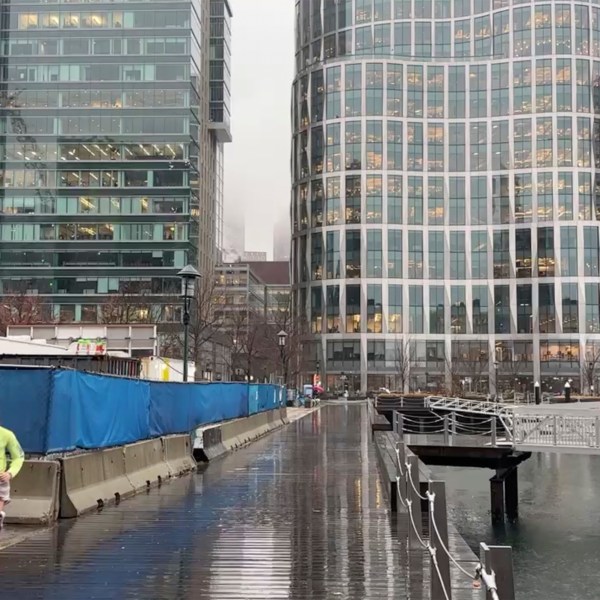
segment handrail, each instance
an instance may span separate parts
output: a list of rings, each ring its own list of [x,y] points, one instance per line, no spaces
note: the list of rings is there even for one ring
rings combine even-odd
[[[462,434],[465,430],[473,432],[472,425],[460,425],[454,421],[454,416],[460,414],[477,415],[499,420],[507,434],[508,439],[516,449],[523,448],[529,450],[539,448],[571,449],[579,452],[600,453],[600,412],[591,412],[562,407],[554,411],[547,405],[538,412],[530,405],[520,405],[508,406],[490,402],[456,398],[431,396],[426,399],[426,406],[433,411],[449,411],[453,420],[450,432],[446,424],[443,432],[445,436]]]

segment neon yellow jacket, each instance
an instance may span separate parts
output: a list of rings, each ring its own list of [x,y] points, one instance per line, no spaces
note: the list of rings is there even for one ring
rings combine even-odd
[[[8,470],[12,477],[14,477],[18,474],[24,463],[24,453],[14,433],[7,429],[0,427],[0,473],[3,473],[7,470],[7,454],[10,455],[10,466]]]

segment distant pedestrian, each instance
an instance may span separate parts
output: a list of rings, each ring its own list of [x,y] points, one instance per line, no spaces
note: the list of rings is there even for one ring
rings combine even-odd
[[[7,429],[0,427],[0,531],[3,529],[5,516],[4,508],[10,501],[10,482],[19,472],[23,465],[24,461],[24,453],[14,433]],[[10,461],[7,460],[10,455]]]

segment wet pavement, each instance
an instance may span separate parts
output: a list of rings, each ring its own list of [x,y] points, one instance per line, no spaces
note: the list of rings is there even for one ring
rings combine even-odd
[[[407,593],[407,569],[403,565],[402,548],[393,535],[369,433],[365,405],[338,405],[325,407],[236,453],[210,464],[203,473],[186,477],[101,512],[59,526],[0,552],[0,596],[22,600],[90,600],[285,599],[420,599],[421,593]]]

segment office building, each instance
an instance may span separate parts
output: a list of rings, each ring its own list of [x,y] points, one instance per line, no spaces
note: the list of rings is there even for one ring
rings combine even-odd
[[[212,276],[222,232],[222,145],[229,141],[230,35],[231,14],[227,0],[192,0],[96,3],[82,2],[32,2],[2,5],[2,91],[0,95],[0,119],[2,142],[0,196],[0,293],[4,295],[27,293],[39,295],[42,302],[52,305],[52,318],[64,322],[101,322],[107,319],[101,308],[108,298],[120,297],[140,309],[127,312],[131,321],[180,321],[178,271],[189,262]]]
[[[458,393],[467,388],[494,393],[516,389],[531,391],[537,380],[545,391],[560,391],[569,379],[574,389],[598,389],[596,364],[600,355],[599,260],[600,179],[595,172],[599,164],[600,100],[600,6],[595,2],[562,2],[491,0],[318,0],[297,2],[296,67],[293,107],[293,282],[297,306],[310,324],[313,362],[321,360],[327,385],[336,387],[342,373],[353,375],[362,390],[387,386]]]

